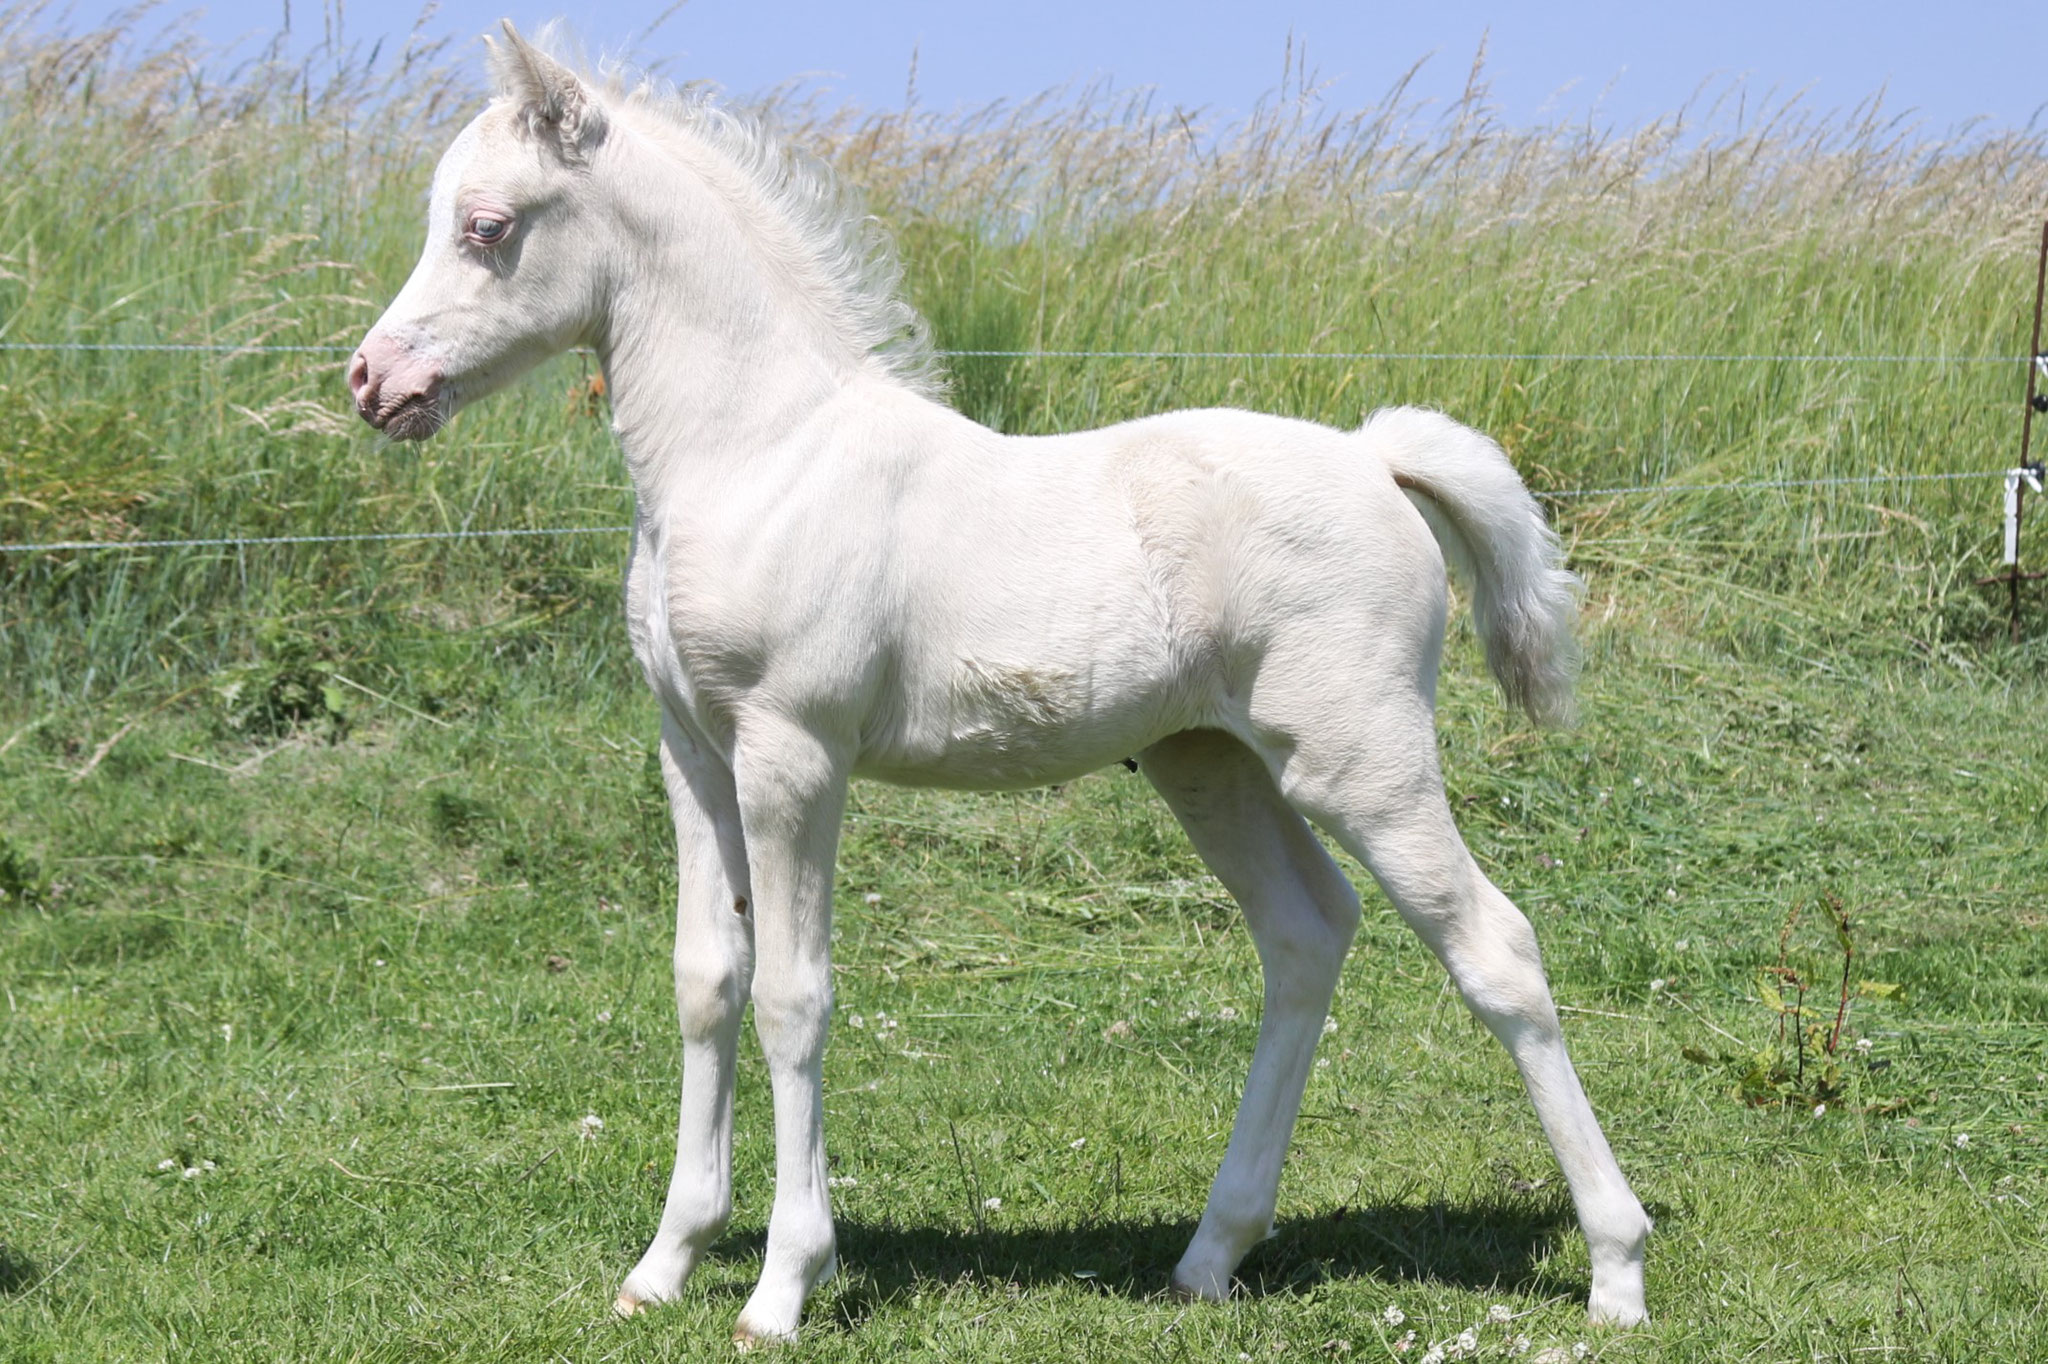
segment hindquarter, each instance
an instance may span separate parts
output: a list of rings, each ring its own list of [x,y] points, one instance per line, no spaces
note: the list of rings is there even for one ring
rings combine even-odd
[[[1352,434],[1299,422],[1224,412],[1214,424],[1166,423],[1127,454],[1134,533],[1143,550],[1149,588],[1175,660],[1198,675],[1210,707],[1202,722],[1236,730],[1285,732],[1303,725],[1363,719],[1392,697],[1430,707],[1448,602],[1442,555],[1426,524],[1380,463]]]

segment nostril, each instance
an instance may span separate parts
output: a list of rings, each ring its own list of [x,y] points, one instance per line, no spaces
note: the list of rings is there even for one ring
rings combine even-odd
[[[352,358],[347,371],[347,384],[359,407],[367,401],[367,393],[369,385],[367,359],[360,349]]]

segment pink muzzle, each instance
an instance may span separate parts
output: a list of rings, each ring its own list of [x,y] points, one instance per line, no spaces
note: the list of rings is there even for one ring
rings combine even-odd
[[[347,379],[358,413],[368,424],[398,440],[421,440],[435,433],[448,417],[443,400],[444,372],[438,364],[378,327],[368,334],[350,362]]]

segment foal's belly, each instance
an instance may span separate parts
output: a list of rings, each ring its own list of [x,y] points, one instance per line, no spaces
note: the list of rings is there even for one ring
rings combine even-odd
[[[1068,677],[1049,671],[960,665],[943,696],[925,696],[923,704],[884,714],[867,728],[855,766],[856,774],[903,785],[982,790],[1017,789],[1062,782],[1129,758],[1170,733],[1220,721],[1203,689],[1176,678],[1129,679],[1122,685]]]
[[[1126,744],[1101,747],[1025,751],[993,745],[961,744],[943,753],[926,756],[896,754],[866,755],[856,764],[855,775],[904,786],[983,791],[1017,790],[1066,782],[1130,757],[1165,735],[1159,734]]]

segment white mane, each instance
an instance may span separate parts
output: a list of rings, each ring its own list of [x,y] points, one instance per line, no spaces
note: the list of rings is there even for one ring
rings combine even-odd
[[[902,270],[890,234],[866,209],[861,195],[828,162],[784,137],[758,114],[728,105],[706,89],[683,89],[625,68],[612,68],[590,85],[603,89],[615,115],[644,115],[634,125],[652,136],[679,135],[734,174],[711,178],[759,230],[765,248],[804,285],[806,294],[853,349],[874,359],[890,377],[928,396],[940,397],[945,385],[943,367],[931,344],[927,322],[900,293]],[[537,35],[534,45],[574,70],[583,64],[556,54],[565,44],[553,24]]]

